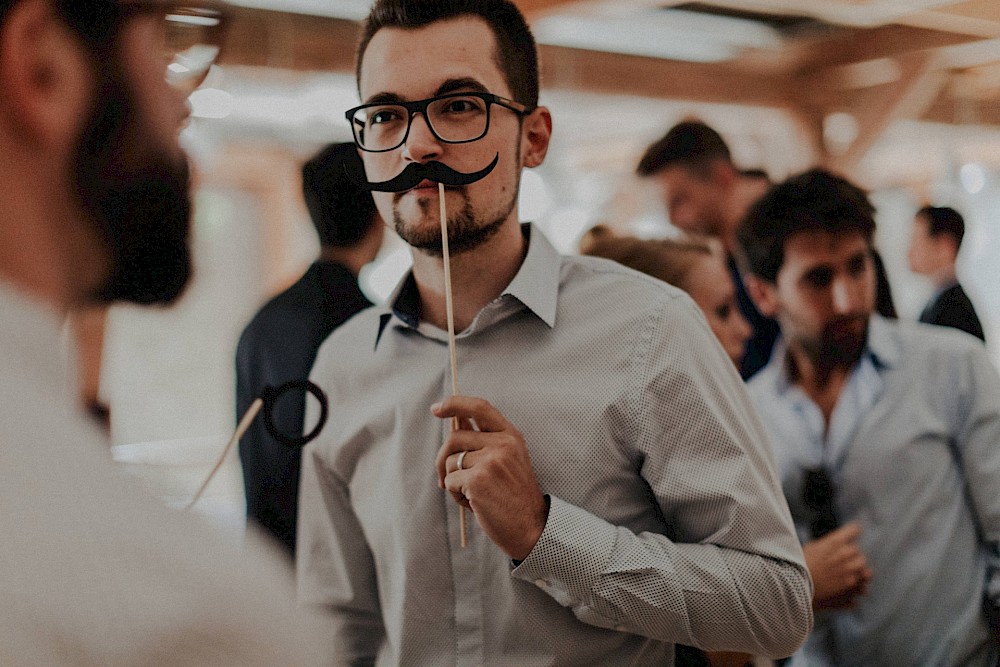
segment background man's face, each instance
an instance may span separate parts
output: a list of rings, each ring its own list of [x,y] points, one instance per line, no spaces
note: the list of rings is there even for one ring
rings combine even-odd
[[[863,350],[867,334],[867,326],[875,304],[875,272],[868,241],[860,234],[833,235],[825,232],[802,232],[791,237],[784,243],[784,261],[774,284],[767,287],[771,294],[771,304],[785,338],[819,361],[837,365],[848,365],[857,360]]]
[[[723,201],[725,193],[720,185],[712,177],[710,173],[702,175],[684,166],[671,166],[656,174],[670,219],[671,224],[688,233],[701,235],[718,236],[724,227],[723,214]]]
[[[419,100],[450,92],[483,91],[510,98],[512,94],[496,61],[494,36],[486,22],[472,16],[437,22],[415,30],[384,29],[375,34],[366,51],[360,73],[359,87],[362,101]],[[446,196],[452,253],[469,250],[488,238],[515,213],[521,165],[521,131],[517,114],[495,105],[492,109],[489,133],[479,141],[463,144],[448,144],[438,141],[429,130],[422,115],[415,116],[405,145],[387,153],[362,153],[369,181],[383,181],[397,176],[409,162],[439,161],[460,172],[469,173],[483,169],[499,154],[499,164],[486,178],[468,186],[448,189]],[[398,233],[412,246],[439,254],[441,243],[437,184],[426,184],[402,193],[373,193],[381,217],[393,223]]]

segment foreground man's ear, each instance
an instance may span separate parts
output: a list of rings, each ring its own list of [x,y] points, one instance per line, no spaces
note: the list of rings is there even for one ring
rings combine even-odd
[[[39,145],[54,141],[64,141],[76,136],[90,102],[91,79],[90,62],[84,46],[60,18],[51,2],[44,0],[20,0],[9,9],[0,34],[0,106],[10,126],[25,139]]]
[[[552,132],[552,122],[551,115],[548,109],[544,107],[539,107],[523,119],[521,154],[523,167],[533,168],[542,164],[546,156]]]

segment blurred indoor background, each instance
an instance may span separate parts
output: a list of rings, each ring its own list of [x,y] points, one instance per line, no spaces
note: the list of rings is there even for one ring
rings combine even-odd
[[[670,0],[517,0],[537,32],[543,67],[542,102],[552,110],[555,138],[546,164],[523,175],[521,216],[542,226],[562,251],[574,252],[580,233],[598,221],[644,236],[674,235],[653,185],[634,177],[634,168],[645,147],[683,117],[697,117],[721,131],[740,167],[765,169],[774,180],[819,163],[840,171],[870,190],[879,212],[879,242],[902,318],[915,319],[931,286],[907,270],[906,253],[913,213],[923,204],[952,205],[967,217],[967,233],[958,273],[980,313],[994,358],[1000,358],[1000,195],[1000,2],[993,0],[715,0],[679,3]],[[265,300],[301,276],[319,248],[300,197],[299,166],[326,142],[350,139],[343,111],[358,103],[353,71],[355,40],[369,0],[237,0],[221,61],[192,99],[194,118],[184,137],[199,174],[195,231],[196,280],[180,303],[159,312],[126,307],[80,315],[76,328],[87,352],[81,370],[86,389],[110,406],[112,437],[116,444],[182,439],[226,440],[234,425],[234,352],[241,328]],[[382,300],[408,265],[408,253],[398,240],[392,238],[362,282],[372,299]]]

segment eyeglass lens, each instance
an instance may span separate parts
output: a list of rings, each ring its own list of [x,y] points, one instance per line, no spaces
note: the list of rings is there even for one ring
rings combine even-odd
[[[814,514],[809,524],[814,538],[818,538],[836,529],[839,525],[834,508],[834,487],[826,471],[822,469],[806,470],[803,488],[803,502]]]
[[[431,100],[427,103],[424,115],[433,132],[440,140],[450,143],[459,143],[473,141],[485,135],[489,121],[489,105],[484,99],[474,96],[453,96]],[[412,120],[412,114],[405,106],[387,104],[365,107],[355,112],[352,124],[359,144],[365,149],[375,151],[391,150],[401,145],[406,139]]]
[[[215,10],[182,5],[171,8],[165,15],[163,48],[166,64],[166,77],[169,84],[187,93],[193,92],[204,80],[220,52],[221,44],[222,14]]]

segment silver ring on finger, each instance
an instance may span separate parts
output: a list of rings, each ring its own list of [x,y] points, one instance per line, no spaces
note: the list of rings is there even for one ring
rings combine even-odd
[[[457,461],[457,466],[456,470],[459,471],[464,470],[464,459],[469,450],[462,450],[459,454]]]

